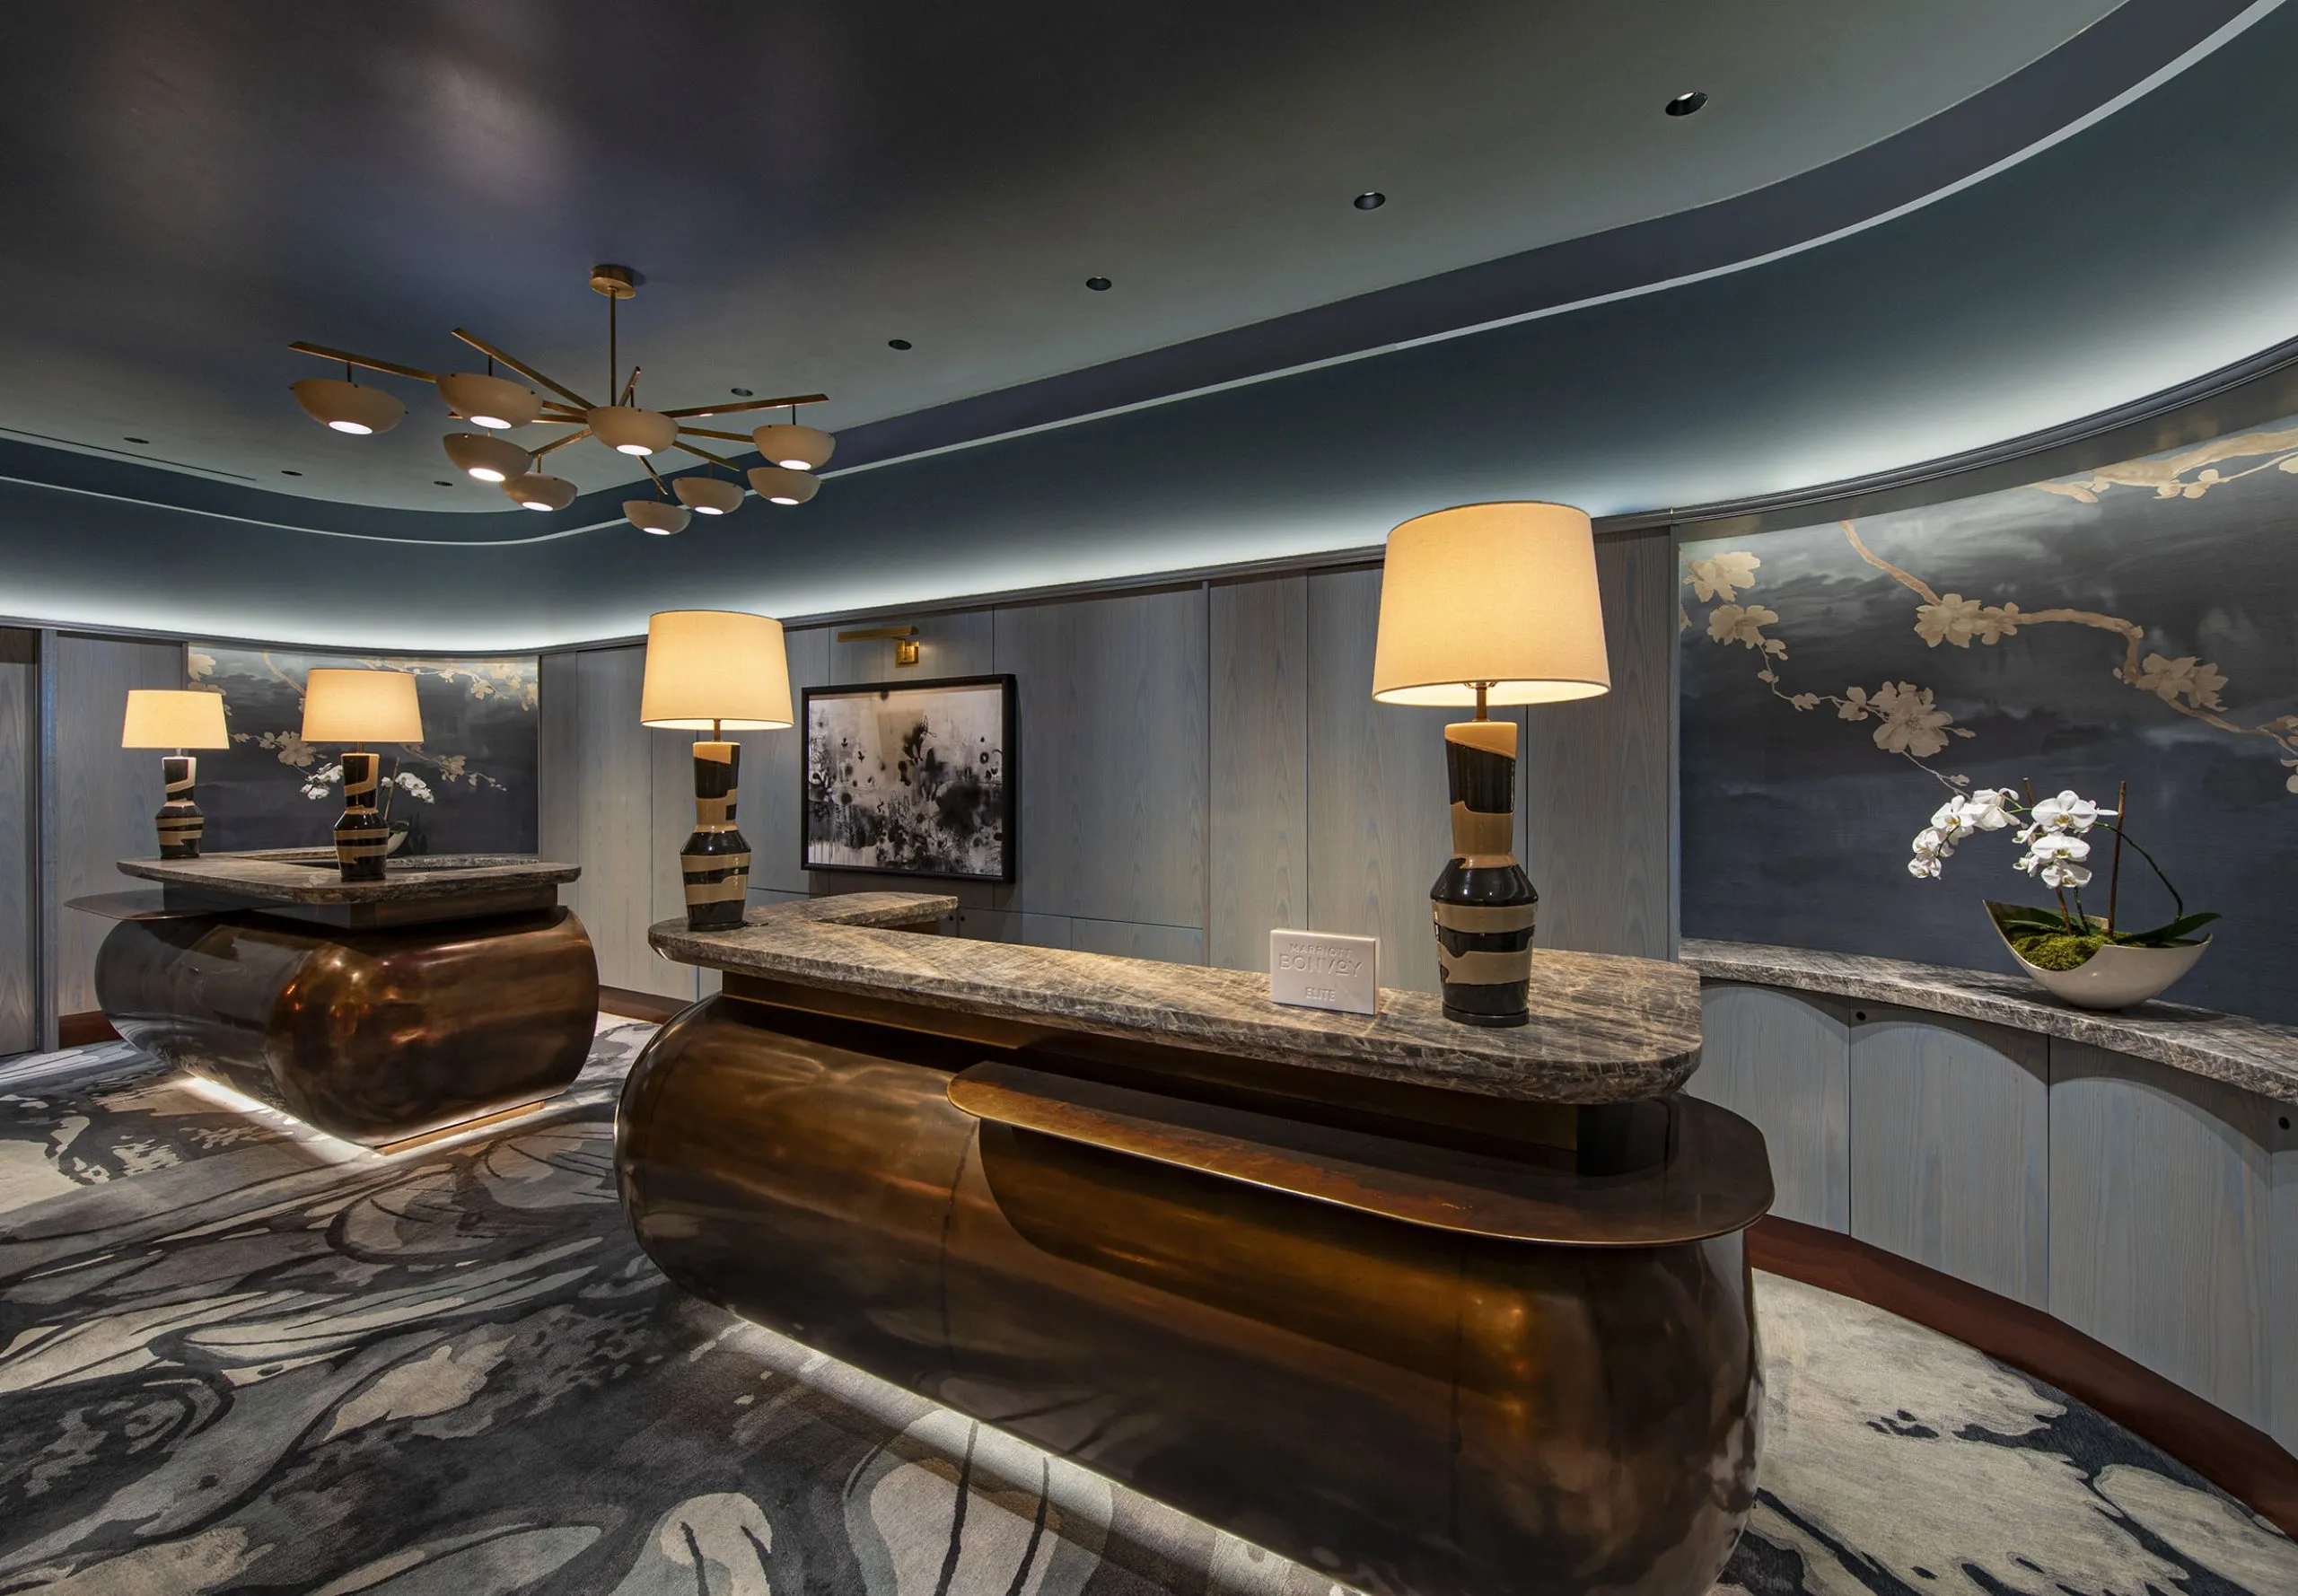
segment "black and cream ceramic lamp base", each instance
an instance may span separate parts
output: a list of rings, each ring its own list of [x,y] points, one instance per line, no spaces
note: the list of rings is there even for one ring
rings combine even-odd
[[[333,837],[343,881],[374,881],[383,879],[390,832],[378,806],[380,789],[380,755],[355,750],[343,755],[345,809],[333,828]]]
[[[197,857],[205,818],[194,801],[197,759],[189,754],[166,756],[162,760],[164,800],[155,817],[159,853],[162,860],[180,860]]]
[[[742,925],[751,857],[750,846],[735,826],[740,745],[727,741],[698,741],[693,750],[697,826],[681,851],[680,862],[689,930],[732,929]]]
[[[1529,1019],[1527,996],[1539,895],[1513,854],[1513,813],[1518,725],[1514,721],[1478,720],[1449,725],[1445,732],[1453,854],[1431,891],[1444,1015],[1456,1022],[1495,1027],[1523,1025]]]

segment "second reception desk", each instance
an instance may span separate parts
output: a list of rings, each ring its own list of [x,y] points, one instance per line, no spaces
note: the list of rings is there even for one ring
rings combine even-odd
[[[758,911],[741,930],[695,934],[666,922],[651,937],[667,957],[724,971],[724,989],[664,1027],[631,1074],[617,1129],[621,1193],[644,1248],[684,1288],[1126,1483],[1182,1511],[1371,1592],[1705,1593],[1728,1555],[1754,1496],[1759,1391],[1752,1299],[1741,1232],[1771,1201],[1762,1137],[1731,1112],[1678,1095],[1700,1046],[1697,978],[1671,964],[1557,953],[1535,962],[1532,1025],[1490,1031],[1446,1023],[1431,997],[1390,991],[1377,1018],[1280,1008],[1255,975],[908,934],[952,907],[941,897],[867,893]]]

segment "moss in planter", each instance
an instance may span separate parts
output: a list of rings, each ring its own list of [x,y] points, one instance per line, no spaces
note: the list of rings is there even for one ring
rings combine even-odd
[[[2021,938],[2013,943],[2020,955],[2037,967],[2056,971],[2072,970],[2087,962],[2108,940],[2106,936],[2054,933]]]

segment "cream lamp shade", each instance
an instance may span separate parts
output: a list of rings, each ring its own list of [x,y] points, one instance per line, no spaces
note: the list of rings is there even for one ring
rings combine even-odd
[[[783,628],[777,620],[759,615],[716,610],[673,610],[650,616],[641,706],[641,723],[651,727],[695,731],[782,729],[794,723]]]
[[[309,742],[343,744],[419,742],[423,737],[415,676],[408,671],[314,667],[309,673],[306,684],[302,735]]]
[[[123,749],[212,749],[230,746],[221,694],[210,691],[168,689],[130,689],[127,695],[121,745]]]
[[[1460,506],[1415,518],[1398,526],[1387,539],[1372,691],[1376,700],[1399,705],[1466,706],[1478,703],[1475,683],[1487,683],[1487,702],[1495,706],[1565,701],[1605,693],[1610,685],[1590,518],[1577,508],[1545,503],[1494,503]]]

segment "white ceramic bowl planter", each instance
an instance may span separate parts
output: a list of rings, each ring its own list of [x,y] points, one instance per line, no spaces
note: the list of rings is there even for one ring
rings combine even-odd
[[[2209,938],[2188,946],[2141,947],[2109,944],[2098,949],[2086,962],[2068,970],[2049,969],[2028,961],[2004,936],[2004,943],[2027,976],[2070,1005],[2094,1010],[2120,1010],[2154,998],[2188,973],[2209,946]]]

